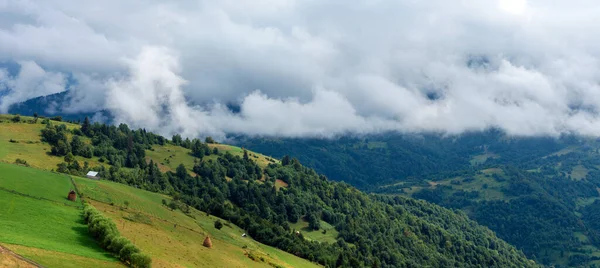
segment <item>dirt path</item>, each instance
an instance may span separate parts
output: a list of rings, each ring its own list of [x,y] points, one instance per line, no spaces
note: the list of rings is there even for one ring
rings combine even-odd
[[[23,257],[0,245],[0,267],[9,267],[32,268],[42,268],[44,267],[28,259]]]

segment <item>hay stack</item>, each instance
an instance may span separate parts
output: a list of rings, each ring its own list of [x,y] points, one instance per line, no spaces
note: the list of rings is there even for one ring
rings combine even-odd
[[[204,246],[208,248],[212,248],[212,242],[209,236],[207,236],[204,241],[203,243],[203,247]]]
[[[71,190],[68,194],[67,199],[71,201],[76,201],[77,197],[76,192],[73,190]]]

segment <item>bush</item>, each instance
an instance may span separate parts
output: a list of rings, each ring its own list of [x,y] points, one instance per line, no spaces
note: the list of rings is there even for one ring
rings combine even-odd
[[[15,115],[11,120],[13,120],[11,121],[17,123],[21,121],[21,118],[19,114]]]
[[[124,263],[129,264],[134,267],[146,268],[151,266],[151,258],[144,254],[140,253],[140,250],[126,238],[121,236],[114,222],[104,216],[95,208],[89,204],[85,204],[83,212],[83,216],[88,225],[89,232],[96,238],[102,247],[120,258]]]
[[[19,142],[13,139],[10,139],[9,142],[13,143],[17,143]]]
[[[214,223],[214,227],[219,230],[223,227],[223,223],[219,220],[216,220]]]
[[[140,252],[138,248],[134,245],[131,243],[129,243],[124,246],[123,247],[119,253],[119,256],[122,261],[127,262],[131,262],[131,255]]]
[[[26,160],[20,159],[16,159],[15,162],[15,164],[21,165],[29,167],[29,165]]]
[[[133,267],[142,268],[147,268],[151,267],[151,259],[149,256],[142,253],[135,253],[131,255],[131,260],[130,262]]]

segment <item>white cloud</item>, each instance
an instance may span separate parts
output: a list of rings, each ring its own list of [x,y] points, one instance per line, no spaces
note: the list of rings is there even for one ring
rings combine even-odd
[[[75,81],[67,111],[89,110],[94,107],[111,109],[119,121],[165,133],[183,132],[187,135],[222,135],[229,132],[257,135],[328,136],[344,133],[364,133],[388,130],[460,132],[498,126],[515,135],[553,134],[572,132],[597,136],[600,128],[600,41],[598,7],[594,0],[577,0],[549,5],[542,1],[502,1],[494,0],[420,1],[404,0],[358,1],[270,0],[247,2],[241,1],[107,1],[82,3],[61,0],[43,2],[5,1],[0,4],[0,59],[34,63],[44,67],[49,80],[58,84],[60,73],[70,73]],[[2,105],[57,89],[27,89],[17,95],[3,97]],[[235,115],[223,107],[230,102],[240,103],[241,111]],[[4,74],[0,79],[6,84],[15,79]]]
[[[0,90],[4,89],[8,93],[0,98],[0,113],[6,113],[11,104],[22,102],[31,98],[48,95],[64,91],[66,82],[64,77],[62,74],[53,72],[48,72],[44,70],[34,62],[28,61],[17,62],[20,66],[20,72],[15,76],[10,76],[7,70],[0,70]]]

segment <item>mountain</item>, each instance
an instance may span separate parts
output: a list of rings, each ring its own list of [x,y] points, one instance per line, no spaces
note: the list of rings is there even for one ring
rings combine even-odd
[[[495,231],[499,237],[523,250],[527,256],[547,265],[562,266],[591,266],[599,264],[600,244],[598,224],[600,196],[600,142],[594,138],[565,135],[558,137],[510,137],[497,130],[452,136],[432,134],[398,134],[392,133],[359,137],[347,137],[329,140],[309,139],[264,139],[241,138],[237,144],[245,148],[277,157],[287,154],[293,155],[309,166],[335,180],[348,182],[369,192],[418,198],[453,209],[461,209],[471,218]]]
[[[170,140],[143,130],[131,130],[126,125],[114,126],[85,122],[80,126],[66,123],[22,117],[3,116],[0,121],[0,133],[0,160],[38,168],[19,167],[20,171],[50,169],[73,176],[73,185],[106,220],[116,222],[115,228],[160,266],[200,266],[196,260],[227,267],[214,259],[229,253],[231,261],[252,259],[257,265],[304,266],[296,257],[329,267],[482,267],[533,267],[538,266],[513,247],[495,236],[493,232],[469,219],[464,213],[458,213],[427,202],[405,197],[367,194],[347,184],[332,181],[286,156],[280,160],[232,146],[186,139],[176,136]],[[31,186],[13,183],[3,179],[5,188],[24,198],[29,195],[35,200],[61,200],[58,196],[69,184],[67,179],[56,185],[57,192],[40,190],[48,187],[35,181],[39,176],[30,176]],[[215,247],[208,252],[196,244],[199,240],[189,239],[211,233]],[[80,178],[89,170],[97,170],[103,180],[96,181]],[[35,243],[44,232],[30,232],[28,247],[36,247]],[[74,230],[73,222],[66,220],[55,227],[63,231]],[[44,213],[35,221],[20,220],[22,227],[13,231],[29,228],[28,224],[44,221]],[[288,255],[260,246],[259,242],[292,254]],[[64,250],[75,254],[81,248],[75,244]],[[0,243],[15,244],[11,241],[0,235]],[[25,200],[15,199],[14,204],[20,206]],[[157,238],[168,246],[157,246]],[[114,261],[109,254],[104,261]],[[98,245],[107,245],[104,238]],[[49,257],[37,257],[44,262]],[[90,230],[95,235],[98,229]]]
[[[37,113],[40,116],[52,117],[59,116],[68,121],[83,121],[84,117],[95,118],[102,118],[107,123],[109,123],[112,117],[108,111],[104,110],[85,112],[72,112],[74,113],[63,111],[63,107],[67,107],[70,100],[69,91],[64,91],[59,93],[33,98],[23,102],[14,104],[10,106],[8,112],[11,114],[17,114],[29,116],[32,116]]]

